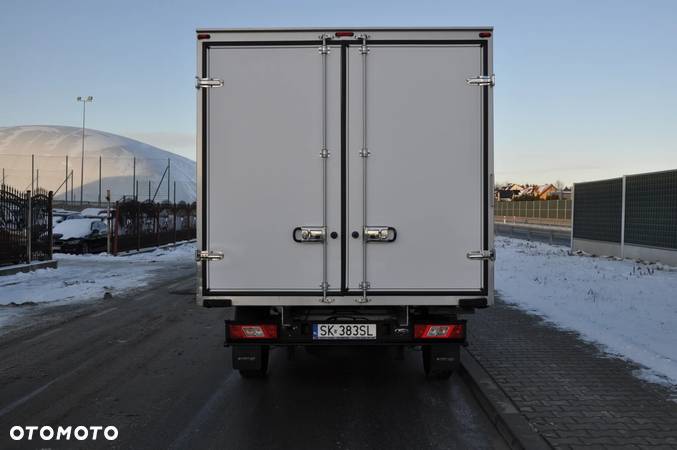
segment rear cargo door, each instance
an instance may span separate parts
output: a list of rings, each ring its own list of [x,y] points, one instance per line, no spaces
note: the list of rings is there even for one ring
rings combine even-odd
[[[321,291],[321,285],[326,282],[330,291],[340,289],[341,271],[341,202],[340,123],[341,93],[340,48],[332,48],[325,58],[316,45],[272,43],[245,43],[209,47],[204,54],[207,77],[223,81],[223,87],[205,89],[206,141],[204,151],[204,193],[207,249],[223,253],[223,260],[207,263],[206,292],[249,295],[314,295]],[[325,210],[327,246],[313,238],[323,225]],[[327,157],[323,157],[323,141],[326,141]],[[323,113],[326,104],[326,121]]]
[[[369,51],[365,54],[360,45],[351,45],[348,50],[348,231],[348,286],[351,292],[361,292],[365,282],[369,292],[388,294],[441,294],[480,293],[486,285],[486,261],[467,259],[467,252],[485,250],[488,205],[486,146],[483,135],[486,113],[483,108],[483,87],[469,85],[465,80],[483,74],[483,49],[480,45],[368,43]],[[365,224],[370,235],[365,239]]]

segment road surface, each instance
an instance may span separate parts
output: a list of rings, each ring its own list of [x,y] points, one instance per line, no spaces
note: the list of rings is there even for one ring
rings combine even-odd
[[[13,330],[0,338],[0,448],[230,448],[234,449],[311,448],[365,449],[370,448],[506,448],[465,384],[456,374],[450,381],[426,381],[422,375],[419,352],[407,351],[403,360],[397,360],[384,349],[357,349],[357,356],[340,349],[314,356],[298,350],[296,359],[289,362],[285,351],[279,348],[271,353],[271,374],[266,380],[244,380],[231,369],[230,350],[223,347],[223,326],[226,310],[197,308],[192,295],[193,273],[178,270],[174,279],[127,297],[82,304],[59,311],[52,308],[44,318],[34,313],[31,326]],[[9,431],[13,425],[64,426],[115,425],[120,433],[116,441],[40,441],[11,441]]]

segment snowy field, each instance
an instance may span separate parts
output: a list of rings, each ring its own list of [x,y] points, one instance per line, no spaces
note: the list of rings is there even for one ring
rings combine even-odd
[[[677,269],[658,265],[579,255],[570,255],[569,248],[497,236],[495,244],[497,252],[496,267],[496,288],[502,300],[543,317],[559,327],[577,331],[583,339],[598,343],[605,352],[622,357],[646,367],[639,376],[652,381],[677,385]]]
[[[0,277],[0,326],[18,316],[20,312],[18,306],[27,306],[47,302],[74,302],[87,300],[102,299],[107,292],[114,297],[136,288],[143,287],[153,280],[154,276],[175,269],[180,265],[193,265],[195,250],[195,244],[185,244],[175,248],[159,249],[150,252],[116,257],[105,254],[93,255],[79,255],[55,254],[58,264],[58,269],[44,269],[33,272]]]

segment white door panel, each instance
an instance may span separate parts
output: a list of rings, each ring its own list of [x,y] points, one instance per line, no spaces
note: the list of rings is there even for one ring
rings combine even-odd
[[[271,46],[267,47],[236,46],[211,48],[208,57],[208,76],[224,80],[224,86],[208,90],[208,155],[205,163],[208,180],[207,207],[207,241],[209,250],[224,252],[224,260],[211,262],[208,266],[207,287],[213,291],[319,291],[322,280],[322,244],[293,242],[292,231],[297,226],[320,226],[322,222],[322,59],[316,46],[298,47]],[[328,232],[340,230],[340,49],[335,49],[327,56],[328,148],[332,155],[328,161]],[[331,289],[338,289],[340,282],[340,239],[330,239],[328,245],[328,281]]]
[[[482,287],[482,262],[467,260],[466,252],[483,249],[483,172],[481,88],[467,85],[465,79],[481,74],[481,51],[479,46],[392,46],[372,45],[367,56],[367,146],[371,154],[367,159],[367,224],[373,226],[393,226],[397,231],[397,239],[393,243],[367,243],[367,280],[374,291],[456,291],[477,290]],[[362,233],[363,177],[361,150],[363,125],[362,57],[357,46],[349,47],[348,82],[348,237],[353,230]],[[351,290],[358,290],[363,277],[362,236],[358,239],[348,238],[348,284]]]

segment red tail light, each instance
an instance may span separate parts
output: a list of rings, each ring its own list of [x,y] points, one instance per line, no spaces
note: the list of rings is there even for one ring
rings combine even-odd
[[[414,337],[417,339],[461,339],[464,335],[464,328],[463,324],[416,324],[414,327]]]
[[[198,41],[199,40],[209,39],[211,37],[210,34],[198,34],[197,37]]]
[[[479,35],[479,37],[484,38],[488,38],[492,36],[492,33],[490,32],[480,32]]]
[[[277,325],[273,324],[243,325],[239,325],[229,324],[229,334],[232,339],[276,339],[278,336],[278,332]]]
[[[337,31],[335,34],[336,37],[350,37],[354,36],[354,32],[350,31]]]

